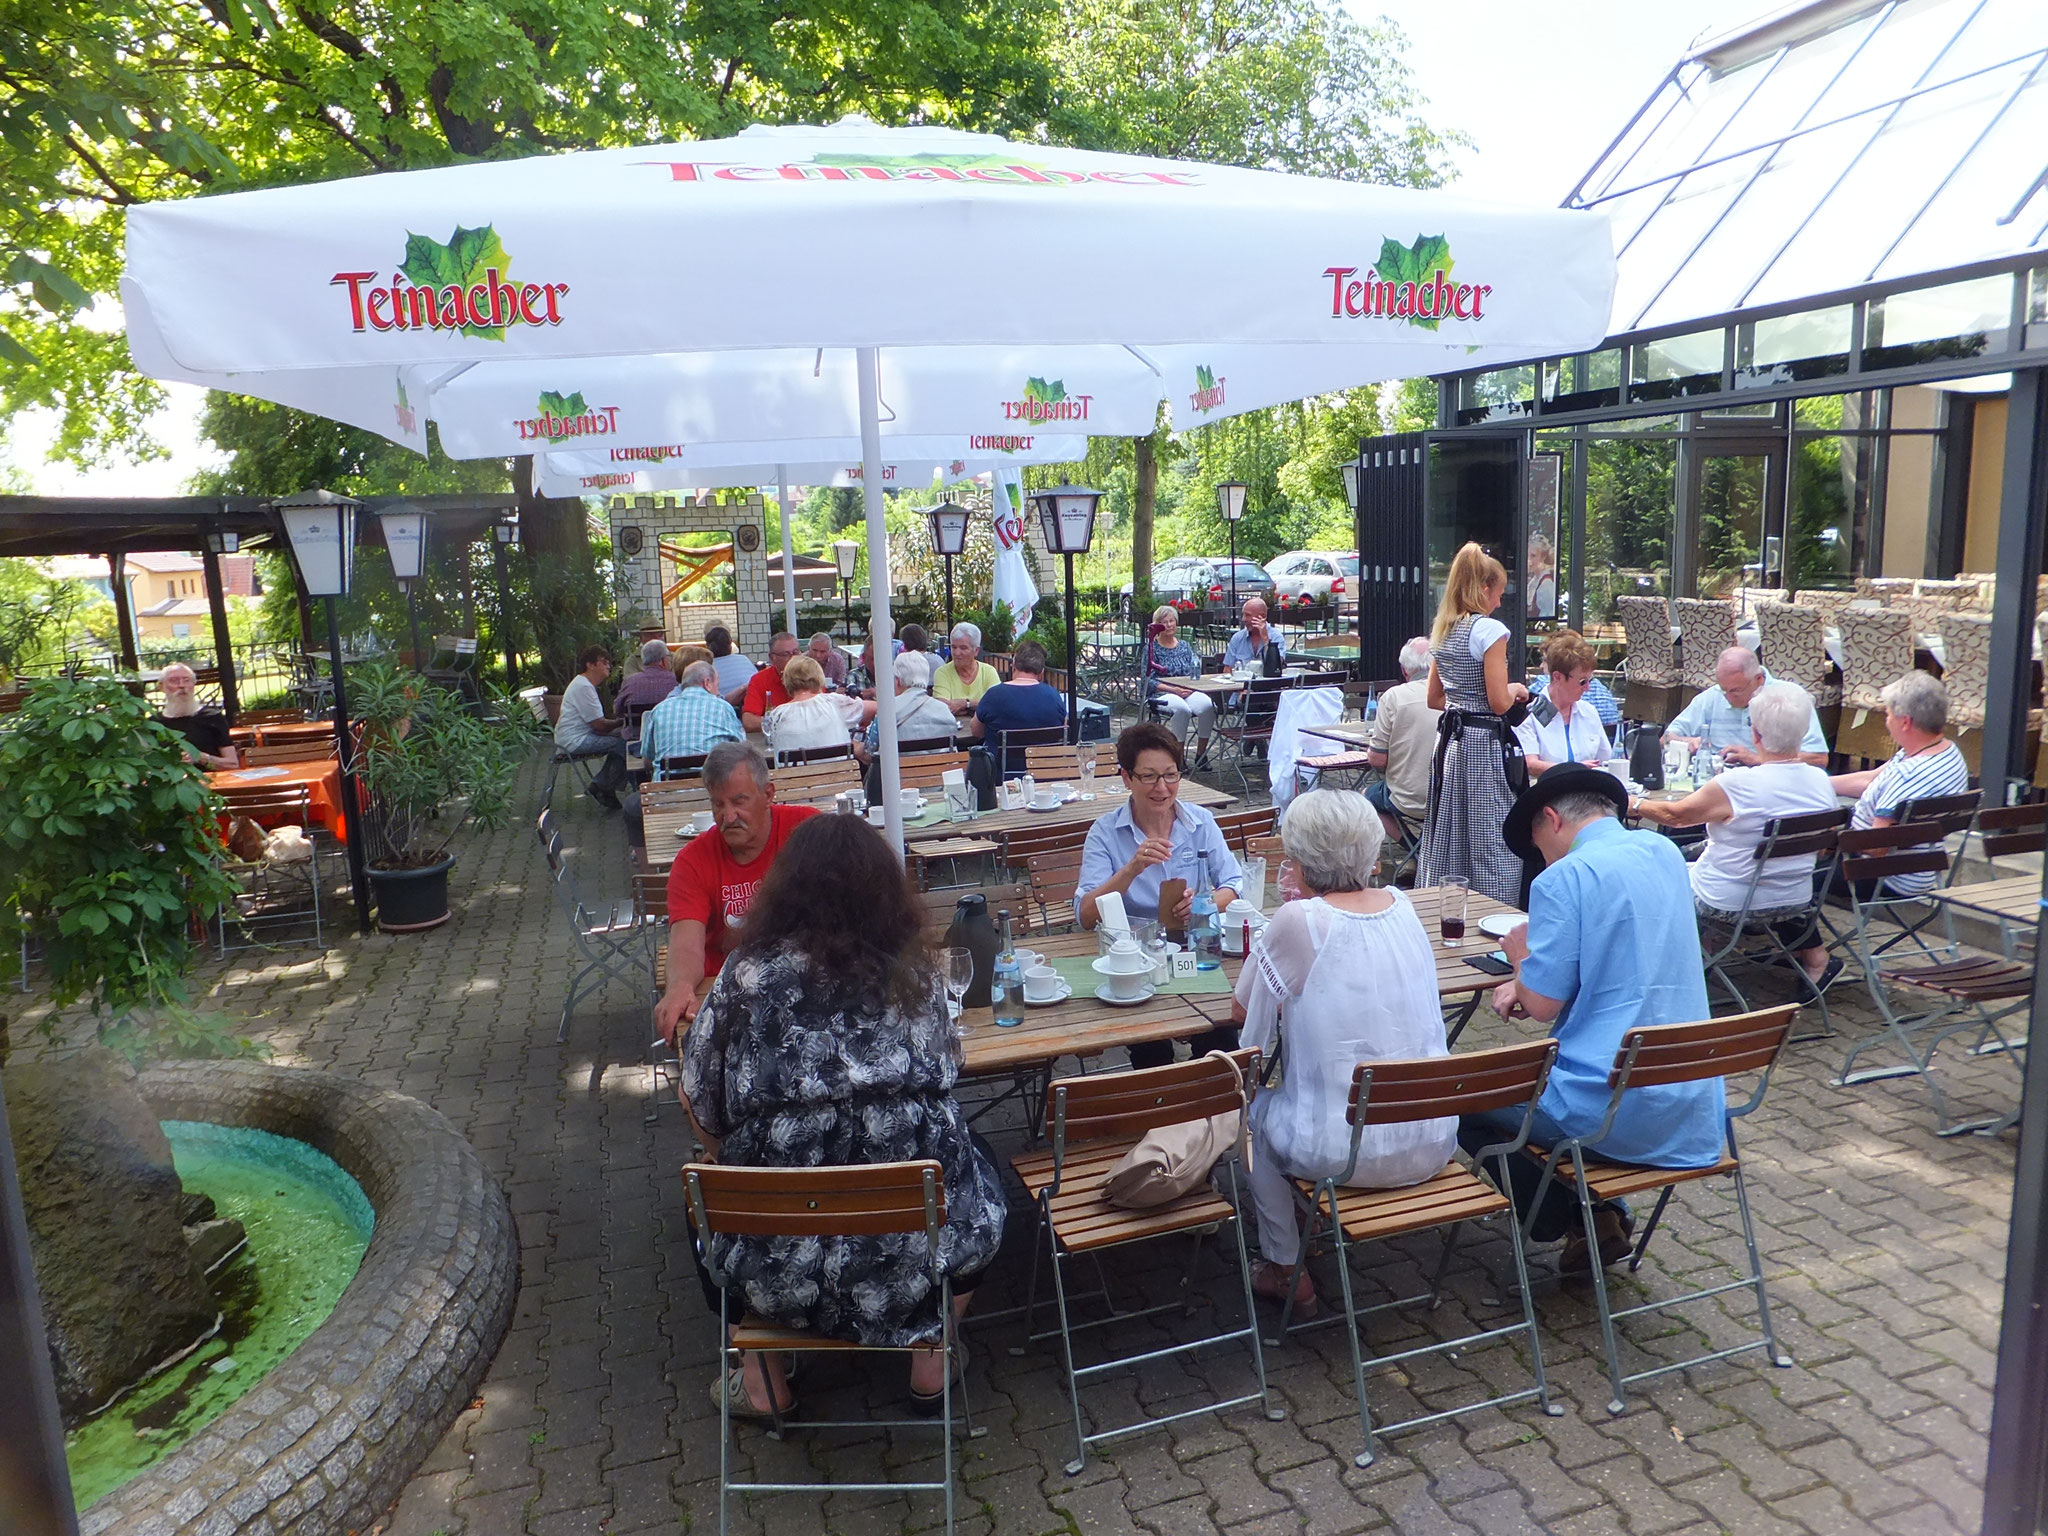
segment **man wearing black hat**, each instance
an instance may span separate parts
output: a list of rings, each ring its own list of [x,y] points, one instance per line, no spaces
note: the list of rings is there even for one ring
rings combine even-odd
[[[1494,1006],[1505,1018],[1518,1008],[1536,1021],[1550,1024],[1560,1049],[1531,1130],[1531,1140],[1548,1148],[1566,1137],[1581,1137],[1587,1152],[1604,1160],[1656,1167],[1708,1167],[1721,1157],[1725,1139],[1725,1103],[1720,1080],[1630,1089],[1603,1135],[1610,1071],[1624,1035],[1633,1028],[1704,1020],[1710,1016],[1686,864],[1678,847],[1654,831],[1625,829],[1618,818],[1627,810],[1627,793],[1613,775],[1587,766],[1557,764],[1522,795],[1504,822],[1504,839],[1517,856],[1545,863],[1531,885],[1528,923],[1507,935],[1503,947],[1517,975],[1494,992]],[[1633,1219],[1623,1201],[1598,1205],[1589,1241],[1571,1185],[1553,1182],[1543,1194],[1530,1234],[1538,1243],[1570,1235],[1562,1267],[1576,1269],[1596,1243],[1602,1265],[1628,1256]],[[1515,1135],[1521,1113],[1466,1118],[1459,1135],[1469,1150]],[[1514,1202],[1525,1218],[1540,1181],[1540,1166],[1532,1159],[1511,1164]]]

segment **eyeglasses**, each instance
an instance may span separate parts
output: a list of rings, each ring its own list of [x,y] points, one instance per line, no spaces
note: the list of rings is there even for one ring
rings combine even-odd
[[[1183,778],[1179,771],[1166,771],[1164,772],[1134,772],[1130,776],[1133,783],[1148,788],[1163,784],[1169,787],[1177,787]]]

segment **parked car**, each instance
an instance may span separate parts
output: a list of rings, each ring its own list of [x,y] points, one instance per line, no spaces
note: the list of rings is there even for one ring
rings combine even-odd
[[[1284,597],[1298,599],[1306,595],[1318,603],[1335,601],[1340,603],[1356,595],[1359,558],[1354,552],[1299,550],[1281,555],[1268,565],[1278,593]]]
[[[1175,603],[1186,611],[1228,616],[1233,586],[1230,557],[1178,556],[1154,565],[1151,590],[1157,603]],[[1235,590],[1238,604],[1256,596],[1271,602],[1275,595],[1273,579],[1266,569],[1248,558],[1236,559]],[[1120,609],[1125,618],[1130,619],[1133,585],[1127,582],[1121,590]]]

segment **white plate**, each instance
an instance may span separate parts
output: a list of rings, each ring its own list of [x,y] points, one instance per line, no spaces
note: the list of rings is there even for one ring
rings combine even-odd
[[[1520,914],[1491,914],[1479,919],[1477,926],[1482,934],[1497,938],[1505,938],[1514,928],[1522,925],[1528,919]]]
[[[1061,809],[1067,802],[1063,799],[1048,805],[1031,804],[1025,807],[1029,811],[1040,813],[1055,811]]]
[[[1098,1000],[1110,1006],[1133,1006],[1149,1001],[1156,993],[1157,988],[1148,982],[1139,996],[1128,998],[1112,996],[1106,983],[1095,991],[1095,995]]]
[[[1049,1006],[1069,1000],[1073,996],[1071,987],[1063,978],[1052,996],[1040,999],[1024,995],[1026,1006],[1037,1007]]]

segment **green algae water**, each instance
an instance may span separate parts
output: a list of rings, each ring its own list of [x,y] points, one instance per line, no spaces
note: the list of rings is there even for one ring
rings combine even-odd
[[[213,1277],[224,1317],[218,1333],[175,1365],[146,1381],[67,1437],[66,1450],[76,1507],[83,1510],[200,1432],[256,1384],[325,1320],[359,1267],[373,1228],[373,1210],[358,1184],[334,1161],[302,1142],[254,1129],[168,1120],[163,1125],[184,1189],[212,1197],[219,1216],[243,1223],[248,1246]]]

